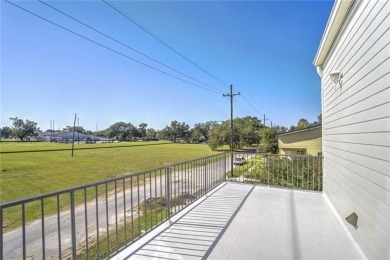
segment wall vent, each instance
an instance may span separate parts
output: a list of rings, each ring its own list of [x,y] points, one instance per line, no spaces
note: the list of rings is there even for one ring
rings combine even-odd
[[[345,218],[348,223],[352,225],[355,229],[358,229],[357,223],[358,221],[358,215],[354,212],[352,213],[348,216]]]

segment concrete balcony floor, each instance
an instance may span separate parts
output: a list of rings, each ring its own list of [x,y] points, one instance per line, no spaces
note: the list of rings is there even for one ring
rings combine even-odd
[[[249,259],[366,259],[356,245],[340,219],[334,212],[323,194],[314,192],[271,188],[228,182],[206,196],[174,218],[171,223],[165,223],[117,255],[112,259]]]

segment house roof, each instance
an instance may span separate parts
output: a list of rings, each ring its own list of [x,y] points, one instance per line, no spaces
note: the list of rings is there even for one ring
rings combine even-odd
[[[43,132],[38,133],[38,136],[51,135],[57,135],[65,133],[65,132],[57,130],[50,131],[48,130]]]
[[[313,63],[316,67],[320,67],[321,70],[325,60],[343,24],[352,5],[355,0],[336,0],[334,4],[328,21],[323,35]],[[319,72],[320,76],[322,76],[320,71]]]
[[[54,138],[62,138],[67,139],[65,138],[72,139],[73,137],[73,132],[61,131],[53,131],[52,133],[49,131],[44,131],[46,132],[39,133],[38,137],[39,136],[43,137],[46,136],[51,136]],[[107,138],[100,137],[89,134],[79,133],[75,132],[75,138],[82,138],[80,139],[90,138],[94,140],[107,140]]]
[[[321,124],[320,126],[318,126],[307,128],[300,130],[292,131],[284,133],[279,134],[276,136],[280,137],[278,136],[283,136],[293,134],[300,133],[313,130],[318,129],[322,129],[322,128]]]

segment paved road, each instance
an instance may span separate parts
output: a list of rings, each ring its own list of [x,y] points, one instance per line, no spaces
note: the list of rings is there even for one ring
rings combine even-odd
[[[138,212],[138,205],[142,203],[146,198],[166,196],[166,174],[161,177],[153,178],[155,174],[152,174],[152,178],[146,179],[145,183],[140,185],[140,189],[130,189],[130,184],[123,192],[122,185],[122,181],[118,182],[118,189],[115,197],[115,192],[111,192],[106,196],[99,196],[98,200],[94,199],[75,208],[75,215],[77,248],[83,248],[86,244],[88,238],[89,245],[95,241],[99,230],[99,237],[107,232],[107,229],[112,230],[127,219],[135,218],[143,212]],[[43,243],[46,258],[57,258],[59,254],[59,244],[58,233],[60,233],[62,254],[71,255],[71,217],[70,210],[60,212],[59,222],[57,215],[47,216],[44,221],[45,238],[42,242],[42,222],[38,220],[26,225],[26,257],[32,259],[43,259]],[[171,194],[173,198],[180,195],[200,195],[204,190],[204,183],[207,182],[210,187],[217,185],[218,181],[223,179],[225,172],[230,169],[230,160],[225,160],[195,167],[187,166],[173,168],[171,176]],[[8,233],[4,234],[3,248],[4,250],[3,259],[23,259],[22,240],[22,227]],[[133,185],[137,183],[137,178],[133,177]],[[86,235],[86,224],[88,228]]]

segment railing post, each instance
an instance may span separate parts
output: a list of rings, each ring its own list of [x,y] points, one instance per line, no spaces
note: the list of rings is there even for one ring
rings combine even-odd
[[[268,177],[267,179],[268,189],[270,185],[270,156],[271,155],[267,154],[267,158],[268,172]]]
[[[204,194],[208,193],[207,192],[207,172],[206,159],[203,159],[204,161],[203,165],[204,163],[204,190],[205,190]]]
[[[324,191],[323,190],[323,165],[324,161],[323,163],[324,158],[321,156],[319,159],[319,166],[318,173],[319,171],[320,180],[318,190]]]
[[[165,184],[166,192],[166,198],[167,214],[169,220],[171,217],[171,210],[170,201],[171,191],[170,193],[171,188],[170,173],[170,167],[167,167],[166,170],[166,186]]]
[[[223,172],[224,172],[223,176],[224,176],[223,180],[226,181],[227,181],[227,177],[226,173],[227,169],[227,164],[226,166],[227,162],[227,156],[225,152],[224,155],[224,167]]]
[[[72,255],[72,259],[77,259],[76,250],[77,246],[76,239],[76,228],[75,209],[74,193],[73,189],[70,193],[70,201],[71,219],[71,233]]]
[[[4,255],[3,246],[3,209],[4,208],[0,207],[0,259],[3,259]]]
[[[306,165],[305,175],[304,173],[303,178],[306,182],[306,188],[303,189],[308,190],[310,189],[309,185],[310,177],[310,166],[308,157],[305,156],[307,155],[302,155],[303,158]]]
[[[44,206],[44,200],[42,197],[40,201],[41,203],[41,225],[42,243],[42,259],[46,259],[46,255],[45,240],[45,223]]]
[[[22,207],[22,241],[23,247],[22,245],[23,249],[23,259],[26,259],[26,229],[25,212],[25,205],[23,202]]]
[[[314,158],[313,156],[312,159],[312,190],[314,190],[314,177],[315,169],[314,166],[315,168]]]

